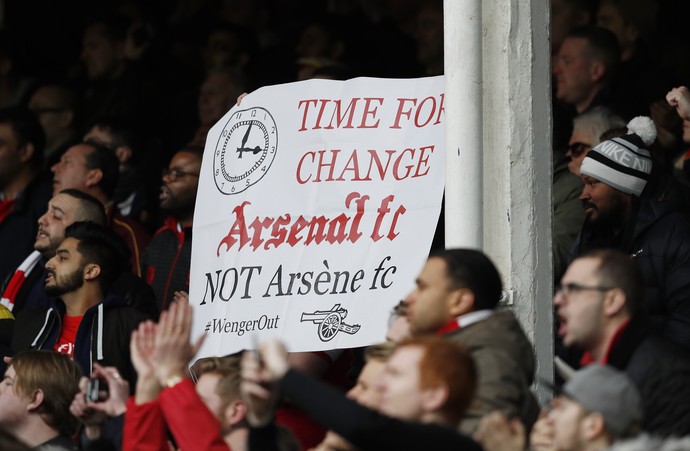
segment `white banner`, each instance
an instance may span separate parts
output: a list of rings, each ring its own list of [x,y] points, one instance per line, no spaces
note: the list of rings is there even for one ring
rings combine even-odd
[[[314,80],[262,88],[246,96],[240,106],[235,106],[208,132],[195,210],[189,299],[195,309],[193,335],[209,334],[198,357],[227,354],[254,347],[256,335],[280,337],[291,351],[310,351],[364,346],[384,340],[392,307],[409,293],[429,251],[440,210],[445,174],[444,77],[405,80],[361,78],[345,81]]]

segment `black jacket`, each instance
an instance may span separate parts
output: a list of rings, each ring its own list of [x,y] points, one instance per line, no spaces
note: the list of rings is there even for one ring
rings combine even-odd
[[[325,427],[331,429],[362,450],[393,450],[397,451],[430,449],[428,450],[478,451],[483,448],[469,437],[451,428],[437,424],[412,422],[389,417],[356,403],[326,384],[309,376],[294,370],[289,370],[281,382],[282,393]],[[261,441],[251,435],[263,432],[257,429],[250,432],[250,450],[259,449],[271,449],[257,446]]]
[[[152,287],[156,297],[158,311],[161,312],[167,309],[173,299],[175,291],[184,291],[189,292],[189,275],[191,259],[192,227],[183,228],[174,218],[170,217],[165,220],[165,225],[158,230],[142,254],[142,274],[146,282]]]
[[[690,356],[686,351],[651,333],[647,324],[642,318],[633,318],[621,334],[620,338],[609,352],[608,364],[626,372],[637,386],[642,398],[645,416],[644,423],[645,430],[656,435],[669,436],[686,436],[690,433]]]
[[[136,374],[131,362],[129,347],[131,333],[146,318],[143,314],[131,307],[127,307],[125,301],[121,298],[109,295],[99,304],[89,309],[84,315],[77,332],[74,353],[74,360],[79,363],[85,376],[91,374],[93,362],[106,366],[115,366],[123,377],[130,382],[130,388],[135,386]],[[60,335],[62,319],[65,313],[65,307],[63,301],[57,301],[52,307],[22,310],[16,319],[11,346],[14,353],[30,349],[53,349]]]
[[[636,205],[631,219],[617,237],[607,235],[607,231],[585,223],[581,233],[576,242],[571,257],[575,257],[589,250],[601,248],[616,248],[628,254],[637,261],[644,277],[647,289],[646,298],[646,309],[652,320],[654,329],[671,341],[690,350],[690,217],[688,211],[686,194],[678,184],[670,180],[658,179],[654,183],[650,182]]]

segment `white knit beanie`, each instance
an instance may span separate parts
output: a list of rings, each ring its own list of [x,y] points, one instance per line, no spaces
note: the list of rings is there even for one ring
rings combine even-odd
[[[643,147],[651,145],[656,138],[656,128],[653,122],[649,117],[639,116],[630,121],[627,126],[629,134],[625,136],[608,140],[597,145],[589,152],[583,161],[580,170],[581,176],[589,176],[625,193],[640,196],[646,185],[652,169],[652,163],[650,152]]]

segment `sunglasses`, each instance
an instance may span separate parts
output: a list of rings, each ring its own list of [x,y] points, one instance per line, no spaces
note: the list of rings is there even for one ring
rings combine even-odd
[[[571,153],[572,157],[577,157],[581,156],[585,152],[591,150],[593,146],[586,143],[576,142],[571,144],[566,148]]]

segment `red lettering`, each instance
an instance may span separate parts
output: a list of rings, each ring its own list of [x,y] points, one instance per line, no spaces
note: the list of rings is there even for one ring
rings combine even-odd
[[[366,125],[367,117],[370,115],[375,117],[378,108],[376,107],[370,108],[371,101],[378,101],[380,107],[383,103],[384,98],[365,98],[365,104],[364,111],[362,115],[362,120],[359,128],[377,128],[380,122],[380,119],[375,122],[374,124],[370,125]]]
[[[432,154],[435,146],[424,146],[420,147],[420,153],[415,172],[412,176],[412,178],[420,177],[427,175],[430,169],[428,165],[429,155],[425,157],[425,153],[428,149]],[[424,173],[419,173],[422,167],[422,163],[426,169]]]
[[[444,103],[444,99],[445,95],[444,94],[440,94],[440,103],[437,118],[433,125],[438,125],[441,121],[441,115],[445,110]]]
[[[397,237],[400,234],[395,232],[395,227],[396,227],[399,216],[405,213],[406,209],[403,205],[399,205],[401,206],[395,211],[391,224],[391,226],[387,235],[387,238],[392,241]]]
[[[287,242],[293,248],[298,242],[302,240],[302,237],[298,236],[298,235],[303,229],[309,225],[303,216],[299,216],[295,223],[291,226],[290,231]]]
[[[370,155],[369,168],[367,174],[367,178],[363,179],[370,182],[371,176],[372,163],[375,163],[377,167],[380,179],[380,180],[384,180],[386,174],[393,154],[397,151],[393,150],[386,150],[385,152],[388,156],[385,168],[382,166],[381,161],[378,156],[378,153],[374,150],[368,150]]]
[[[303,131],[307,130],[306,125],[307,116],[309,108],[310,103],[314,103],[315,106],[317,102],[317,100],[315,99],[311,99],[307,100],[303,100],[299,101],[298,106],[298,110],[304,105],[305,107],[302,119],[302,124],[299,130],[297,131]]]
[[[312,164],[315,160],[315,156],[316,156],[315,152],[306,152],[300,159],[297,168],[296,175],[298,183],[303,184],[307,183],[310,179],[311,178],[311,174],[305,179],[302,178],[301,175],[302,166],[305,158],[306,157],[311,155],[311,158]]]
[[[319,157],[317,168],[317,175],[313,182],[321,182],[321,171],[323,167],[329,167],[329,174],[325,181],[333,181],[333,174],[338,153],[341,151],[337,149],[329,152],[333,154],[331,161],[329,162],[324,162],[324,155],[328,151],[323,150],[318,151]]]
[[[417,100],[412,98],[398,98],[398,108],[395,119],[394,124],[389,128],[401,128],[400,124],[400,120],[403,115],[409,120],[411,116],[412,108],[411,106],[408,110],[403,111],[406,102],[412,102],[412,106],[416,105]]]
[[[353,243],[357,241],[362,234],[358,230],[361,219],[364,213],[364,208],[365,202],[370,198],[367,195],[363,196],[356,192],[351,192],[347,197],[345,203],[346,208],[350,209],[350,205],[354,199],[358,199],[355,201],[357,208],[357,212],[353,220],[348,236],[349,241]]]
[[[416,127],[420,128],[425,126],[431,121],[433,116],[436,109],[436,101],[434,97],[428,97],[423,99],[416,111],[415,116],[414,122]],[[423,124],[419,123],[420,112],[421,112],[423,108],[425,103],[430,100],[432,104],[431,110],[428,117]]]
[[[383,237],[379,232],[385,215],[390,212],[390,208],[388,206],[393,199],[394,199],[394,195],[389,195],[381,201],[380,207],[377,210],[377,218],[375,222],[374,229],[371,235],[372,240],[375,242]]]
[[[287,232],[284,226],[286,226],[290,223],[291,219],[290,214],[286,214],[277,218],[273,225],[271,233],[272,238],[266,241],[264,249],[268,250],[270,245],[272,245],[276,248],[285,241],[286,236]]]
[[[359,171],[359,167],[357,155],[357,151],[356,150],[351,153],[350,158],[341,172],[339,177],[334,180],[339,181],[343,181],[345,180],[344,176],[347,171],[353,171],[353,178],[349,178],[348,180],[361,181]]]
[[[360,98],[352,98],[345,111],[341,114],[341,100],[333,100],[336,106],[331,117],[331,120],[328,126],[324,127],[324,129],[333,129],[333,123],[334,117],[336,120],[336,127],[341,129],[341,125],[345,118],[345,116],[349,111],[349,116],[346,124],[343,128],[354,128],[352,123],[354,116],[356,105]]]
[[[412,169],[413,164],[406,165],[405,168],[407,170],[404,175],[400,176],[399,169],[401,163],[405,154],[407,153],[411,153],[411,159],[413,159],[415,154],[415,149],[407,148],[396,158],[393,167],[393,175],[396,180],[402,180],[408,177]]]
[[[235,220],[228,233],[220,242],[216,250],[219,257],[224,244],[226,253],[234,250],[239,251],[247,245],[254,251],[262,247],[267,250],[272,247],[277,248],[284,243],[289,244],[292,248],[301,242],[305,245],[320,244],[325,241],[331,244],[340,244],[347,240],[354,243],[362,236],[359,228],[369,196],[354,192],[350,192],[345,199],[345,207],[353,213],[343,212],[332,218],[321,215],[307,219],[300,214],[293,223],[290,213],[275,218],[269,217],[255,217],[249,224],[246,219],[245,208],[252,203],[246,201],[233,209]],[[390,211],[389,204],[395,198],[391,195],[382,201],[372,238],[376,236],[375,241],[382,237],[380,233],[383,217]],[[388,235],[393,237],[397,217],[404,212],[404,206],[396,211]]]
[[[233,209],[236,219],[231,228],[227,236],[221,240],[217,249],[217,256],[220,256],[220,249],[223,244],[227,246],[225,251],[229,251],[235,243],[236,244],[239,240],[239,250],[249,241],[249,238],[245,223],[244,214],[244,208],[246,205],[250,205],[250,202],[246,201]],[[235,235],[239,236],[239,239],[235,238]]]

